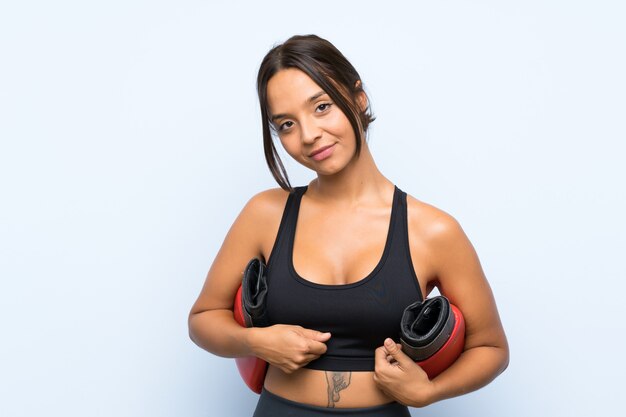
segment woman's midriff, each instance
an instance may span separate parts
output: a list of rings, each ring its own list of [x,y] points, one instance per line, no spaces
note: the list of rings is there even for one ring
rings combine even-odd
[[[341,408],[368,407],[389,403],[394,400],[382,392],[376,385],[373,379],[373,372],[339,372],[316,370],[302,368],[290,374],[285,373],[279,369],[270,365],[265,379],[264,386],[267,390],[278,396],[294,401],[317,406]]]

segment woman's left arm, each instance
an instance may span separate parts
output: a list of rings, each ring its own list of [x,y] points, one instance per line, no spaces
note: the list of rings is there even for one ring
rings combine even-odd
[[[381,389],[400,402],[410,406],[421,407],[448,398],[464,394],[478,389],[486,385],[507,368],[509,359],[508,343],[500,320],[493,294],[485,276],[474,248],[459,224],[453,217],[441,212],[436,221],[431,223],[428,241],[429,255],[434,274],[434,283],[442,294],[460,309],[464,316],[466,324],[466,330],[464,351],[454,364],[434,379],[430,381],[424,371],[399,349],[399,345],[388,343],[377,349],[375,380]]]

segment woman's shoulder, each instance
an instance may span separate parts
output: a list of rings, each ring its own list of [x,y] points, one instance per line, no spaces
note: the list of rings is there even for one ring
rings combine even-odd
[[[290,192],[280,188],[272,188],[255,193],[247,202],[239,216],[237,223],[244,225],[246,234],[245,240],[254,242],[254,246],[257,252],[253,256],[261,256],[262,259],[267,262],[274,244],[274,239],[278,232],[285,208]]]
[[[456,239],[465,235],[457,219],[447,212],[442,209],[407,194],[407,222],[412,236],[419,236],[423,240],[431,242],[442,242],[451,239]]]
[[[278,187],[264,190],[256,193],[246,203],[240,215],[245,217],[261,226],[277,218],[280,219],[290,192]]]
[[[247,205],[262,211],[281,209],[283,208],[290,193],[290,192],[279,187],[275,187],[257,192],[248,201]]]

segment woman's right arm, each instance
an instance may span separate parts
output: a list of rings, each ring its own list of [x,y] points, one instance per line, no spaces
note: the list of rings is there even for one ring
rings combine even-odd
[[[263,359],[287,372],[294,371],[317,357],[326,351],[326,343],[330,335],[297,326],[283,325],[276,325],[265,328],[243,328],[235,321],[233,315],[234,297],[243,277],[243,271],[249,260],[254,257],[264,260],[263,252],[269,254],[278,230],[288,193],[280,189],[271,189],[255,195],[245,206],[229,230],[210,268],[199,296],[191,309],[188,321],[190,338],[200,347],[219,356],[227,357],[256,356]],[[270,236],[272,241],[262,238]]]
[[[268,229],[267,217],[272,218],[272,200],[261,193],[251,198],[237,217],[228,232],[208,272],[202,289],[190,312],[188,321],[190,338],[200,347],[219,356],[228,357],[247,356],[252,354],[249,339],[249,332],[234,321],[233,314],[234,297],[243,277],[243,270],[251,258],[256,257],[262,259],[262,234]]]

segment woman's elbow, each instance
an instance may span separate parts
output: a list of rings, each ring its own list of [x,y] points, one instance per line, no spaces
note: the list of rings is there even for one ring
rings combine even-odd
[[[506,340],[505,340],[502,346],[498,349],[499,353],[499,362],[498,375],[505,371],[508,368],[510,359],[510,352],[508,344]]]

